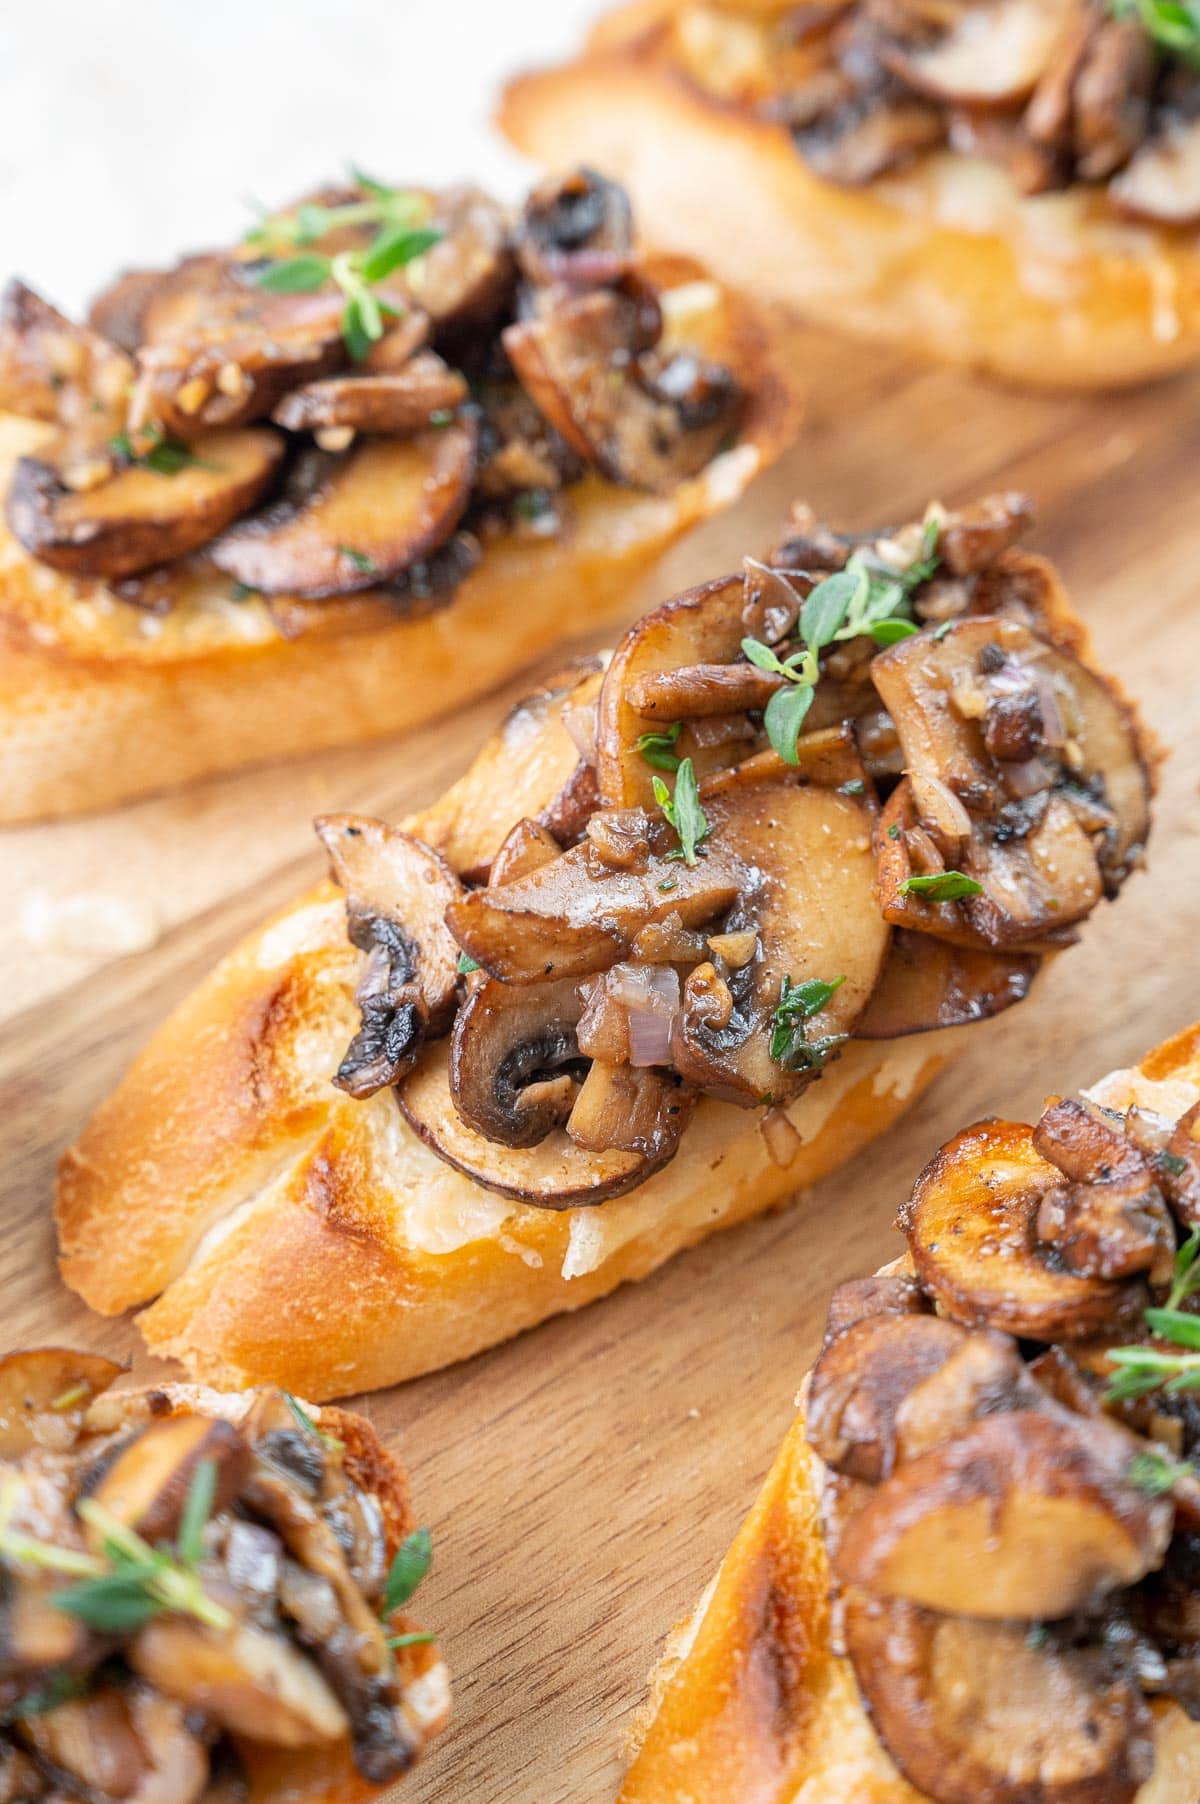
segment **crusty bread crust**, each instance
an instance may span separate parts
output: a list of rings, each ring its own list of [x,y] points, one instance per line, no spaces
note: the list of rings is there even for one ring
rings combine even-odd
[[[551,166],[568,154],[603,167],[628,185],[648,243],[703,258],[709,268],[760,298],[781,303],[820,322],[1028,384],[1054,389],[1121,387],[1184,369],[1200,357],[1200,235],[1121,222],[1102,197],[1085,190],[1023,200],[1000,167],[946,152],[861,189],[843,188],[812,173],[784,128],[703,93],[661,53],[661,20],[680,8],[670,0],[636,0],[602,20],[584,57],[563,67],[519,76],[508,85],[500,105],[499,124],[520,150]]]
[[[506,537],[489,542],[482,561],[446,606],[421,617],[399,618],[363,597],[320,604],[316,626],[287,640],[258,599],[231,601],[229,581],[213,571],[182,577],[171,613],[160,617],[115,598],[102,583],[70,578],[31,559],[0,520],[0,824],[74,814],[260,762],[361,741],[420,724],[501,683],[566,635],[593,629],[628,615],[633,588],[674,541],[705,518],[734,502],[795,436],[800,410],[798,372],[780,331],[754,306],[730,294],[720,295],[686,259],[656,258],[645,268],[666,289],[706,291],[715,303],[695,327],[696,343],[734,368],[750,399],[740,440],[667,497],[624,489],[592,473],[572,490],[571,525],[553,540]],[[0,493],[6,492],[13,462],[43,441],[47,428],[0,413]]]
[[[873,1733],[850,1665],[831,1646],[828,1561],[818,1519],[823,1467],[808,1445],[802,1409],[786,1438],[762,1490],[693,1617],[678,1628],[652,1681],[651,1710],[638,1735],[639,1748],[621,1789],[618,1804],[726,1804],[733,1799],[775,1804],[929,1804],[929,1800],[903,1779]],[[1137,1793],[1137,1804],[1193,1804],[1200,1791],[1200,1728],[1176,1705],[1155,1704],[1155,1774]],[[1179,1080],[1200,1085],[1200,1031],[1197,1024],[1149,1053],[1136,1070],[1155,1083]]]
[[[454,1362],[648,1273],[709,1233],[779,1206],[886,1130],[943,1065],[961,1028],[896,1043],[856,1043],[788,1110],[805,1143],[786,1170],[774,1165],[755,1116],[710,1098],[700,1101],[677,1158],[632,1193],[593,1208],[552,1212],[493,1196],[440,1159],[405,1123],[390,1091],[355,1102],[329,1082],[357,1020],[352,994],[361,958],[346,941],[341,893],[327,883],[244,941],[162,1027],[62,1161],[57,1209],[63,1277],[92,1307],[110,1315],[149,1302],[138,1323],[149,1347],[211,1383],[277,1383],[319,1399],[387,1385]]]

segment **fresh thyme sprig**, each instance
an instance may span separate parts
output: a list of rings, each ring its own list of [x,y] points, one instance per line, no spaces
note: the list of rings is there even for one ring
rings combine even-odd
[[[1133,18],[1139,21],[1152,40],[1162,49],[1200,68],[1200,6],[1193,0],[1109,0],[1110,11],[1118,18]]]
[[[1126,1477],[1138,1490],[1149,1496],[1161,1496],[1168,1492],[1182,1479],[1195,1477],[1198,1471],[1189,1461],[1175,1461],[1167,1454],[1155,1448],[1150,1448],[1136,1454],[1127,1468]]]
[[[313,292],[332,280],[346,298],[341,321],[342,336],[352,359],[360,363],[383,334],[385,319],[395,312],[372,291],[398,269],[424,255],[444,236],[440,230],[418,223],[425,203],[415,194],[391,189],[355,171],[355,179],[367,198],[335,207],[305,202],[291,213],[268,216],[246,238],[269,254],[280,248],[298,253],[271,260],[256,278],[259,286],[276,293]],[[367,247],[325,255],[308,248],[333,231],[363,224],[378,228]]]
[[[1189,1298],[1200,1291],[1200,1229],[1194,1229],[1175,1254],[1171,1286],[1164,1306],[1146,1308],[1143,1317],[1156,1338],[1169,1344],[1160,1348],[1145,1343],[1108,1350],[1107,1358],[1117,1371],[1106,1392],[1107,1401],[1125,1401],[1143,1396],[1161,1388],[1170,1394],[1200,1388],[1200,1317],[1182,1308]]]
[[[957,870],[949,870],[941,872],[910,876],[899,885],[900,896],[915,895],[927,901],[936,903],[952,901],[981,894],[984,888],[978,881]]]
[[[399,1547],[389,1571],[381,1614],[385,1621],[414,1595],[430,1569],[432,1561],[432,1538],[429,1528],[422,1526],[409,1534]],[[432,1642],[435,1638],[431,1632],[410,1632],[389,1637],[388,1646],[393,1649]]]
[[[185,444],[168,437],[158,422],[150,421],[139,436],[145,441],[144,448],[136,450],[130,433],[122,431],[114,435],[109,442],[110,451],[123,463],[147,468],[160,475],[173,476],[190,467],[215,468],[213,464],[202,459]]]
[[[789,765],[798,763],[797,741],[820,677],[819,653],[831,644],[870,635],[880,647],[893,644],[919,630],[911,616],[911,598],[916,589],[937,571],[939,523],[932,519],[925,525],[919,554],[905,569],[896,569],[862,551],[854,552],[845,567],[816,584],[801,606],[799,621],[801,648],[784,659],[758,638],[743,639],[741,649],[748,660],[760,669],[783,678],[786,684],[770,698],[764,711],[764,725],[773,748]]]
[[[185,1614],[217,1630],[227,1630],[234,1622],[230,1613],[207,1596],[194,1567],[205,1519],[199,1514],[206,1498],[210,1510],[215,1482],[200,1475],[209,1462],[200,1462],[185,1505],[187,1549],[182,1528],[179,1556],[152,1546],[92,1497],[80,1500],[77,1515],[102,1538],[102,1555],[56,1546],[10,1528],[21,1483],[12,1472],[0,1493],[0,1557],[78,1580],[52,1593],[53,1607],[74,1616],[99,1633],[120,1635],[137,1629],[157,1615],[167,1613]]]
[[[789,1071],[821,1069],[835,1050],[845,1042],[847,1035],[827,1035],[810,1042],[806,1036],[807,1023],[824,1008],[845,980],[844,975],[829,982],[811,978],[795,986],[789,976],[784,977],[779,1001],[774,1013],[769,1056]]]
[[[655,775],[653,782],[653,794],[664,816],[679,838],[680,848],[667,854],[669,860],[681,859],[690,868],[697,863],[698,849],[710,832],[709,824],[699,799],[698,786],[692,759],[686,758],[679,764],[673,796],[663,779]]]
[[[642,733],[636,741],[636,749],[646,764],[657,770],[673,773],[678,771],[681,761],[673,749],[683,730],[683,722],[676,722],[662,728]]]
[[[334,1450],[341,1451],[345,1445],[339,1438],[320,1429],[306,1410],[290,1392],[284,1391],[283,1396],[293,1416],[301,1428],[308,1434]]]

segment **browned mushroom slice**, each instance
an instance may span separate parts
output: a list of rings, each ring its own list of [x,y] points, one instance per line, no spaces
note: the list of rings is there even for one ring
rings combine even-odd
[[[444,855],[452,868],[471,880],[483,880],[514,819],[538,819],[557,840],[568,837],[558,804],[567,792],[580,788],[578,747],[563,722],[593,709],[602,678],[598,660],[586,660],[574,665],[519,702],[485,744],[468,770],[437,802],[407,823],[411,832]],[[594,805],[594,796],[587,796],[588,813]],[[581,831],[582,820],[572,823]]]
[[[614,1149],[636,1152],[656,1160],[674,1153],[691,1112],[694,1095],[665,1073],[645,1068],[610,1064],[594,1059],[578,1093],[567,1124],[568,1136],[583,1149],[602,1152]]]
[[[1149,1497],[1126,1477],[1135,1447],[1126,1431],[1099,1419],[1072,1417],[1048,1404],[1044,1410],[1014,1410],[984,1417],[950,1440],[905,1463],[875,1489],[843,1533],[835,1567],[842,1582],[940,1611],[992,1619],[1054,1620],[1094,1606],[1113,1591],[1131,1585],[1160,1564],[1171,1537],[1174,1508],[1169,1499]]]
[[[506,837],[493,860],[488,878],[489,884],[498,886],[526,875],[544,866],[560,855],[562,847],[548,830],[536,822],[526,818],[519,821]]]
[[[600,1203],[637,1186],[670,1158],[674,1144],[652,1158],[642,1153],[615,1148],[597,1153],[577,1145],[563,1129],[554,1129],[535,1146],[516,1148],[503,1146],[476,1131],[465,1121],[456,1106],[450,1084],[448,1043],[442,1041],[428,1048],[416,1067],[396,1089],[397,1102],[410,1126],[438,1156],[488,1190],[545,1208],[567,1209]]]
[[[213,1511],[225,1509],[235,1498],[248,1468],[249,1453],[237,1430],[228,1422],[199,1415],[183,1414],[148,1425],[110,1464],[92,1495],[109,1513],[151,1543],[174,1538],[197,1469],[204,1460],[212,1465],[215,1477]],[[88,1536],[97,1546],[103,1543],[103,1535],[89,1527]]]
[[[351,1725],[345,1710],[315,1665],[287,1638],[250,1623],[236,1624],[228,1631],[217,1631],[181,1616],[162,1616],[143,1627],[126,1651],[130,1667],[151,1684],[228,1730],[257,1742],[288,1748],[312,1747],[339,1740],[348,1734]]]
[[[433,352],[418,352],[397,373],[334,377],[301,386],[285,396],[271,414],[276,423],[295,432],[336,428],[375,434],[405,435],[427,428],[432,414],[451,412],[468,398],[466,380]]]
[[[441,240],[415,262],[400,271],[389,281],[402,282],[407,294],[433,322],[437,343],[451,341],[494,320],[510,300],[517,271],[509,243],[509,224],[503,208],[482,190],[465,183],[428,196],[431,206],[430,225],[443,233]]]
[[[1181,1117],[1170,1137],[1163,1157],[1158,1160],[1159,1181],[1177,1217],[1190,1227],[1200,1225],[1200,1102]]]
[[[721,844],[714,824],[712,851],[692,866],[670,859],[675,838],[660,817],[636,816],[645,852],[639,870],[602,862],[590,840],[515,882],[467,893],[447,910],[447,924],[457,941],[481,966],[508,984],[539,984],[551,977],[581,977],[609,966],[627,952],[641,928],[677,913],[683,926],[699,925],[729,910],[746,876],[731,844]]]
[[[1150,786],[1139,729],[1128,705],[1094,671],[1012,621],[979,617],[959,620],[942,633],[916,635],[874,659],[870,674],[900,733],[916,814],[926,837],[923,876],[955,868],[982,886],[982,892],[932,908],[920,922],[889,913],[891,919],[972,943],[1008,948],[1029,945],[1087,915],[1102,890],[1113,893],[1137,862],[1148,831]],[[885,909],[904,904],[905,894],[883,881]]]
[[[1135,217],[1174,227],[1187,227],[1200,223],[1200,117],[1188,117],[1182,113],[1169,115],[1162,129],[1137,151],[1123,171],[1109,183],[1107,192],[1116,206]]]
[[[947,1360],[901,1398],[896,1407],[893,1431],[893,1460],[897,1467],[962,1434],[975,1421],[1003,1410],[1046,1408],[1046,1399],[1024,1362],[1013,1338],[994,1330],[976,1330],[966,1335]]]
[[[264,417],[291,386],[319,378],[343,366],[348,359],[342,335],[343,294],[332,283],[313,293],[274,293],[260,284],[261,266],[214,255],[189,259],[164,277],[158,291],[149,297],[142,320],[143,340],[137,355],[138,377],[130,405],[130,429],[135,433],[154,421],[172,435],[187,440],[212,428],[239,425]]]
[[[123,577],[177,559],[207,542],[258,501],[273,480],[283,459],[283,436],[267,428],[210,433],[183,467],[168,474],[137,463],[121,469],[93,488],[73,490],[65,486],[61,470],[49,463],[27,457],[18,461],[8,497],[7,515],[12,531],[23,546],[42,561],[75,576]]]
[[[1034,519],[1034,505],[1031,498],[1019,491],[989,496],[978,502],[947,513],[942,517],[937,540],[938,559],[953,576],[960,577],[976,574],[996,564],[1000,557],[1026,533]]]
[[[972,106],[1005,106],[1023,100],[1033,92],[1074,19],[1073,0],[986,0],[953,8],[945,28],[928,39],[922,36],[912,43],[885,39],[880,53],[889,68],[912,87],[934,99]]]
[[[120,349],[92,330],[76,325],[30,288],[14,278],[0,296],[0,409],[57,424],[73,439],[98,447],[124,425],[124,410],[134,371],[130,360]]]
[[[17,1730],[55,1783],[46,1794],[40,1788],[14,1794],[14,1802],[48,1796],[52,1803],[65,1797],[93,1800],[136,1800],[138,1804],[193,1804],[203,1794],[207,1799],[208,1757],[203,1741],[189,1730],[177,1703],[139,1686],[101,1685],[84,1697],[73,1698],[48,1711],[21,1718]]]
[[[968,1326],[991,1326],[1042,1341],[1086,1339],[1132,1319],[1146,1300],[1145,1288],[1134,1280],[1115,1282],[1065,1271],[1037,1235],[1037,1215],[1045,1195],[1061,1182],[1061,1175],[1034,1148],[1031,1128],[1021,1124],[990,1120],[963,1131],[943,1147],[921,1174],[899,1217],[918,1276],[945,1313]]]
[[[827,1057],[853,1029],[874,990],[890,938],[875,901],[870,832],[875,804],[867,793],[846,794],[843,788],[823,788],[802,769],[800,782],[765,781],[727,790],[706,803],[713,836],[734,850],[746,873],[737,907],[725,927],[755,932],[759,949],[750,961],[714,984],[703,965],[688,978],[672,1042],[676,1070],[699,1088],[753,1107],[767,1095],[777,1102],[795,1095],[818,1075]],[[810,982],[836,986],[820,1005],[801,1015],[787,1012],[787,995]]]
[[[88,311],[88,324],[93,330],[128,353],[134,353],[143,342],[146,316],[152,300],[160,292],[167,277],[161,269],[132,269],[123,271],[93,299]]]
[[[1146,1272],[1153,1282],[1169,1282],[1176,1246],[1174,1223],[1148,1160],[1114,1122],[1071,1098],[1049,1106],[1033,1131],[1033,1146],[1069,1180],[1046,1193],[1037,1215],[1037,1236],[1052,1247],[1067,1269],[1112,1280]]]
[[[949,1804],[1066,1804],[1131,1804],[1140,1783],[1150,1775],[1154,1758],[1151,1718],[1137,1685],[1114,1675],[1098,1651],[1031,1636],[1027,1624],[986,1622],[938,1614],[854,1590],[844,1597],[844,1630],[847,1649],[874,1728],[900,1770],[922,1794]]]
[[[886,1274],[842,1282],[832,1293],[828,1309],[823,1345],[828,1346],[840,1334],[858,1322],[884,1315],[902,1316],[929,1313],[931,1306],[919,1284],[913,1278],[900,1274]]]
[[[0,1459],[17,1459],[38,1444],[41,1416],[57,1423],[76,1424],[92,1399],[110,1387],[125,1369],[105,1357],[56,1348],[11,1353],[0,1360]]]
[[[652,806],[654,771],[638,751],[638,741],[651,724],[634,706],[635,694],[643,703],[656,695],[659,682],[671,682],[700,666],[735,666],[743,638],[749,635],[778,640],[793,629],[802,597],[766,567],[756,567],[743,574],[721,578],[689,591],[644,617],[623,639],[609,666],[600,697],[596,742],[598,779],[604,804],[613,807]],[[673,719],[655,709],[655,719]],[[771,601],[767,602],[762,591],[769,585]]]
[[[813,1368],[807,1410],[808,1440],[827,1464],[848,1476],[874,1484],[889,1475],[895,1462],[896,1410],[906,1395],[947,1361],[966,1338],[966,1330],[934,1315],[885,1313],[870,1316],[851,1325],[827,1346]]]
[[[578,454],[599,467],[613,481],[666,493],[707,464],[740,416],[742,396],[727,368],[703,364],[681,352],[668,363],[647,364],[640,338],[643,307],[627,294],[606,290],[554,302],[542,315],[507,327],[502,338],[520,381],[545,417]]]
[[[1031,954],[1007,954],[961,947],[920,932],[900,928],[893,936],[880,981],[854,1031],[856,1039],[891,1039],[990,1018],[1026,998],[1042,960]]]
[[[573,980],[527,985],[503,984],[492,978],[477,984],[456,1017],[450,1052],[450,1085],[455,1104],[466,1122],[492,1141],[512,1147],[535,1146],[570,1116],[582,1070],[576,1030],[583,1006]]]
[[[370,588],[394,576],[444,543],[457,525],[469,498],[475,455],[475,430],[460,420],[453,425],[409,438],[367,439],[337,458],[317,453],[303,460],[285,497],[260,514],[240,522],[210,548],[216,566],[254,590],[319,598]]]
[[[872,92],[861,97],[845,96],[813,117],[803,117],[793,127],[794,140],[801,155],[819,176],[845,186],[864,186],[891,169],[902,167],[921,154],[944,143],[947,123],[942,110],[912,95],[900,93],[884,99]]]
[[[333,877],[347,892],[348,938],[369,957],[356,994],[363,1021],[333,1081],[350,1094],[361,1098],[394,1081],[413,1065],[424,1037],[447,1030],[456,1001],[458,951],[444,924],[445,909],[460,895],[460,885],[442,858],[419,841],[382,822],[357,815],[320,816],[314,826],[330,856]]]
[[[632,211],[625,189],[590,168],[581,167],[565,175],[549,177],[529,194],[516,234],[516,253],[524,277],[537,286],[562,282],[579,289],[618,283],[630,270],[632,258]]]

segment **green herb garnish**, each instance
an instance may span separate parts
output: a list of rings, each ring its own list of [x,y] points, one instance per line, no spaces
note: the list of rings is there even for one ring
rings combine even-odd
[[[332,1449],[342,1451],[345,1444],[337,1437],[322,1431],[305,1409],[291,1393],[284,1391],[283,1395],[292,1414],[301,1428],[308,1434]]]
[[[385,317],[394,313],[372,290],[397,270],[424,255],[444,236],[439,229],[417,224],[425,205],[420,197],[355,175],[367,198],[338,207],[304,204],[290,214],[269,216],[246,237],[266,250],[291,249],[298,253],[272,261],[256,277],[259,286],[276,293],[314,292],[330,281],[341,290],[345,300],[341,320],[342,337],[353,360],[360,363],[383,334]],[[372,226],[377,229],[371,242],[363,248],[325,255],[305,249],[330,233],[354,226]]]
[[[374,574],[378,567],[373,558],[351,546],[345,545],[339,545],[336,550],[349,561],[360,574]]]
[[[1134,1487],[1151,1497],[1160,1496],[1170,1491],[1179,1480],[1196,1475],[1196,1468],[1189,1462],[1175,1460],[1156,1449],[1148,1449],[1136,1454],[1127,1468],[1126,1477]]]
[[[177,1540],[178,1557],[185,1566],[195,1567],[203,1556],[203,1531],[211,1516],[216,1493],[217,1471],[215,1462],[208,1457],[198,1463],[190,1484],[181,1517]]]
[[[935,903],[948,902],[981,894],[983,887],[978,881],[959,871],[953,870],[923,875],[911,876],[903,881],[899,887],[900,896],[914,895]]]
[[[466,975],[480,969],[478,962],[465,952],[460,952],[457,963],[457,970],[460,975]]]
[[[847,1035],[828,1035],[809,1042],[806,1036],[807,1023],[824,1008],[846,979],[842,975],[829,982],[812,978],[794,986],[790,977],[785,975],[774,1015],[769,1056],[790,1071],[821,1069],[832,1053],[846,1041]]]
[[[683,722],[677,722],[660,729],[645,732],[639,736],[636,742],[636,750],[645,762],[654,769],[671,773],[678,771],[681,761],[672,749],[683,731]]]
[[[1109,0],[1109,9],[1117,18],[1133,18],[1139,21],[1149,36],[1162,49],[1200,68],[1200,7],[1191,0]]]
[[[1116,1373],[1106,1393],[1107,1401],[1122,1401],[1140,1397],[1160,1388],[1172,1393],[1200,1388],[1200,1317],[1182,1309],[1185,1302],[1200,1290],[1200,1229],[1194,1229],[1176,1252],[1170,1288],[1164,1306],[1147,1308],[1143,1316],[1155,1337],[1185,1351],[1142,1344],[1110,1349],[1107,1356]]]
[[[680,842],[680,850],[668,854],[668,858],[681,859],[689,868],[696,865],[699,845],[709,836],[710,828],[699,799],[698,787],[692,758],[686,758],[679,764],[673,796],[662,778],[654,776],[653,789],[655,799],[668,823],[675,830]]]
[[[432,1563],[432,1539],[430,1530],[424,1526],[412,1531],[401,1544],[394,1558],[388,1576],[383,1603],[382,1614],[385,1620],[412,1597],[427,1575]]]
[[[173,476],[190,467],[201,467],[211,469],[216,467],[198,456],[184,443],[167,437],[158,422],[150,422],[143,431],[147,444],[145,450],[135,451],[129,432],[116,433],[109,441],[110,450],[124,463],[147,468],[160,475]]]

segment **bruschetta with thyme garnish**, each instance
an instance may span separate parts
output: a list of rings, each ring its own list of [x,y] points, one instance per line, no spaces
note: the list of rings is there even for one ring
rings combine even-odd
[[[650,243],[703,258],[710,267],[821,322],[1038,386],[1097,389],[1136,383],[1191,366],[1200,356],[1200,6],[1148,0],[693,0],[631,0],[602,21],[579,61],[514,80],[503,99],[502,125],[529,154],[552,163],[568,147],[628,180]]]
[[[1200,1382],[1200,1028],[1195,1026],[1076,1097],[1052,1098],[1036,1126],[991,1119],[960,1132],[924,1169],[899,1217],[908,1253],[878,1276],[846,1282],[832,1295],[824,1346],[806,1387],[806,1402],[748,1519],[692,1620],[675,1633],[620,1804],[722,1804],[739,1797],[783,1804],[1191,1804],[1200,1793],[1200,1441],[1193,1395]]]
[[[761,316],[685,259],[639,255],[627,196],[617,185],[584,170],[539,187],[515,216],[474,187],[429,192],[387,187],[362,175],[263,218],[236,246],[119,277],[77,325],[19,281],[0,300],[0,822],[74,813],[260,761],[361,740],[417,724],[494,685],[563,637],[628,611],[630,587],[681,532],[735,499],[792,438],[798,418],[794,371]]]
[[[1051,566],[1015,547],[1031,513],[1025,497],[1008,495],[856,540],[835,534],[800,510],[775,552],[670,601],[632,627],[608,661],[579,667],[522,705],[444,799],[401,826],[344,814],[316,822],[334,876],[244,942],[162,1028],[62,1161],[58,1207],[62,1274],[92,1307],[111,1314],[139,1306],[146,1343],[210,1381],[278,1382],[317,1398],[390,1383],[460,1358],[644,1274],[708,1233],[777,1205],[883,1131],[941,1067],[958,1033],[1024,998],[1042,960],[1075,941],[1087,917],[1143,860],[1154,759],[1127,701],[1086,659],[1082,632]]]
[[[0,1795],[20,1804],[365,1804],[403,1777],[447,1719],[450,1689],[434,1636],[416,1628],[403,1610],[430,1565],[430,1533],[414,1526],[403,1473],[361,1416],[306,1405],[278,1389],[231,1396],[178,1385],[140,1391],[112,1388],[122,1369],[100,1356],[47,1348],[0,1359],[0,1566],[5,1604],[0,1741]]]

